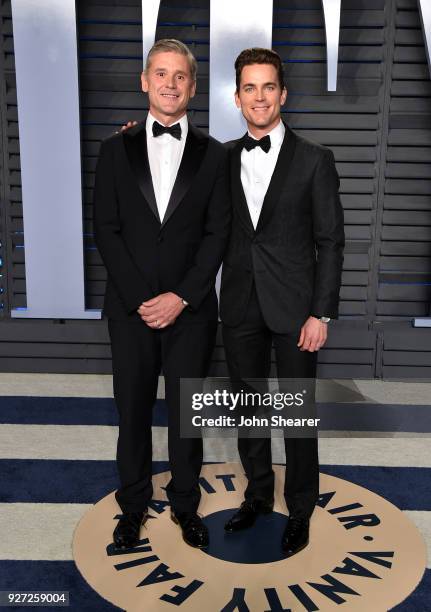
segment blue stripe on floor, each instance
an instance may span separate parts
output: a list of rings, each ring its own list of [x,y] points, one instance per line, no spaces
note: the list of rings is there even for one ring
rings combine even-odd
[[[0,495],[0,502],[65,503],[95,503],[112,491],[118,488],[119,483],[115,461],[50,460],[0,460],[0,472],[2,476],[2,483]],[[169,469],[168,462],[153,462],[153,473],[159,473]]]
[[[321,419],[319,430],[352,431],[374,431],[431,433],[431,411],[429,405],[373,404],[343,403],[317,403],[317,414]]]
[[[0,565],[0,590],[27,591],[69,591],[70,606],[62,608],[56,607],[38,607],[35,609],[58,610],[70,610],[78,612],[85,611],[112,611],[120,609],[98,595],[83,578],[77,569],[73,561],[27,561],[1,560]],[[24,609],[28,611],[28,607],[13,607],[13,610]]]
[[[118,416],[114,399],[110,398],[29,397],[0,397],[0,423],[17,424],[100,425],[118,425]],[[153,424],[157,426],[167,425],[167,407],[164,400],[157,400],[153,414]]]
[[[74,612],[89,611],[93,612],[121,610],[98,595],[85,581],[77,569],[73,561],[19,561],[7,560],[0,562],[0,590],[18,590],[22,591],[43,590],[60,590],[69,591],[70,597],[70,606],[66,609]],[[420,583],[416,589],[404,602],[393,608],[391,612],[430,612],[431,606],[429,599],[429,594],[431,590],[431,570],[427,569]],[[20,607],[15,609],[25,609]],[[42,608],[52,610],[52,608]]]
[[[426,569],[423,578],[415,590],[405,601],[391,609],[391,612],[431,612],[431,603],[430,599],[431,587],[431,569]]]
[[[324,473],[350,481],[366,488],[381,496],[402,510],[431,510],[431,468],[401,467],[372,466],[320,465],[320,471]]]
[[[0,502],[69,503],[94,503],[118,487],[118,480],[115,461],[51,460],[18,460],[2,459],[0,463],[0,469],[2,476],[2,485],[0,495]],[[344,466],[322,465],[320,471],[356,483],[377,493],[403,510],[431,510],[431,468],[363,466]],[[153,472],[158,473],[169,469],[167,462],[153,462]]]
[[[12,397],[0,397],[0,423],[17,424],[102,425],[116,425],[118,421],[114,398],[29,397]],[[420,405],[338,403],[318,403],[317,408],[318,415],[321,419],[321,429],[343,431],[397,431],[431,433],[431,412],[428,406]],[[157,400],[153,412],[153,426],[167,426],[168,412],[165,400]]]

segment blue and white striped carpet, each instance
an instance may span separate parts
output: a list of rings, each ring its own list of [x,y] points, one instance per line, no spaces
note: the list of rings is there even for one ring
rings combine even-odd
[[[62,590],[71,592],[71,610],[118,610],[94,592],[81,577],[72,559],[71,545],[73,530],[88,507],[116,488],[118,483],[114,459],[117,433],[111,378],[105,376],[20,375],[0,374],[0,457],[1,471],[0,526],[0,590]],[[429,388],[403,386],[395,393],[393,384],[384,389],[379,382],[370,381],[367,388],[368,408],[374,406],[370,398],[376,397],[375,410],[381,408],[383,396],[406,424],[407,437],[399,430],[391,437],[371,437],[364,431],[361,437],[329,437],[320,439],[321,471],[351,481],[374,491],[404,511],[420,530],[431,551],[431,451],[429,441],[428,407],[425,400]],[[166,406],[161,398],[154,409],[154,473],[167,470]],[[398,612],[431,612],[431,567],[428,561],[428,567],[420,584],[410,597],[394,609]],[[205,461],[238,461],[234,439],[210,439],[205,441]],[[274,463],[283,463],[282,440],[274,439]]]

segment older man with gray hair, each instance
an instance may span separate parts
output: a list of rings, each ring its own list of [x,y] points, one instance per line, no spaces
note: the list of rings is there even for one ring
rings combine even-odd
[[[195,127],[186,116],[187,107],[196,90],[196,61],[188,48],[180,41],[169,39],[157,41],[150,51],[141,78],[142,89],[149,97],[149,112],[142,122],[103,141],[97,166],[94,196],[94,226],[96,243],[107,270],[108,277],[103,311],[108,320],[112,352],[114,394],[119,414],[119,431],[117,461],[121,484],[115,495],[123,514],[114,530],[114,542],[117,548],[130,548],[138,542],[140,526],[146,520],[148,504],[152,496],[152,409],[155,404],[159,374],[163,371],[169,423],[169,455],[171,479],[166,489],[174,521],[180,525],[184,540],[190,545],[203,548],[209,544],[208,531],[197,513],[200,500],[199,478],[203,456],[201,439],[180,438],[180,378],[203,378],[206,374],[215,342],[218,309],[215,280],[228,239],[231,211],[226,169],[227,155],[222,145]]]

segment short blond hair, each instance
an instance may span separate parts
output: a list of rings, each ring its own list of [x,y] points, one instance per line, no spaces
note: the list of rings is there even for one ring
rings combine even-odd
[[[191,76],[193,81],[196,81],[197,69],[197,61],[196,59],[188,47],[180,41],[176,39],[161,39],[156,41],[148,53],[145,66],[145,72],[147,72],[149,68],[151,57],[157,53],[162,52],[175,52],[187,57],[189,64]]]

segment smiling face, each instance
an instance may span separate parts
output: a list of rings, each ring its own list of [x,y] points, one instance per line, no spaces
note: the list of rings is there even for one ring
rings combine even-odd
[[[147,71],[142,72],[141,79],[142,90],[148,94],[151,114],[164,125],[172,125],[185,114],[189,100],[195,95],[196,83],[192,78],[189,61],[186,56],[179,53],[169,51],[156,53],[152,56]]]
[[[253,136],[259,138],[265,135],[269,132],[279,123],[281,106],[285,103],[287,95],[287,90],[280,87],[276,68],[271,64],[250,64],[242,67],[239,89],[235,94],[235,99],[237,107],[241,109],[243,115],[247,122],[248,129]]]

